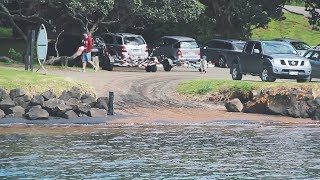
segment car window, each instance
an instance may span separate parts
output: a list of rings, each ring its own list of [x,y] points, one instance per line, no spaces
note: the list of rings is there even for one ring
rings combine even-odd
[[[140,36],[127,36],[125,37],[124,38],[124,44],[127,45],[141,45],[145,44],[145,43],[144,39]]]
[[[251,54],[253,49],[254,43],[255,42],[248,42],[245,48],[245,52]]]
[[[307,58],[308,58],[312,55],[314,51],[310,51],[306,52],[307,53],[303,56]]]
[[[186,48],[190,49],[199,48],[199,47],[196,41],[181,41],[180,44],[180,48]]]
[[[254,49],[258,49],[260,53],[262,53],[262,49],[261,44],[260,42],[256,42],[254,46]]]
[[[123,45],[122,39],[123,38],[118,36],[117,35],[115,44],[122,45]]]
[[[113,44],[114,43],[113,38],[111,35],[104,35],[103,38],[105,42],[105,43],[109,44]]]
[[[316,61],[319,61],[320,55],[319,57],[319,52],[316,51],[308,58]]]
[[[296,50],[289,44],[285,43],[269,42],[264,42],[262,45],[264,49],[265,54],[297,54]]]
[[[233,48],[232,44],[228,42],[224,42],[222,49],[232,50]]]
[[[311,48],[309,45],[303,42],[291,42],[291,43],[295,48],[297,50],[307,50]]]
[[[234,43],[235,50],[243,50],[244,46],[245,46],[245,42],[240,42],[242,43]]]

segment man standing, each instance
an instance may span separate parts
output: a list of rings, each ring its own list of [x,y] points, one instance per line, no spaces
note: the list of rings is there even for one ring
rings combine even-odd
[[[84,39],[82,41],[83,48],[82,59],[82,70],[80,71],[85,72],[86,67],[87,63],[90,63],[93,67],[94,70],[97,71],[97,68],[91,60],[91,51],[93,44],[92,39],[89,32],[86,32],[82,35],[84,35]]]

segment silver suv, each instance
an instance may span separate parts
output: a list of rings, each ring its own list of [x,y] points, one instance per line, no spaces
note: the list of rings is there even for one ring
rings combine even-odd
[[[101,36],[104,40],[107,48],[108,53],[111,55],[117,55],[119,62],[114,61],[114,65],[120,65],[126,61],[127,60],[143,60],[147,58],[148,56],[148,48],[146,42],[142,36],[129,33],[103,33],[105,34],[101,34]]]
[[[173,59],[173,63],[191,61],[196,62],[201,59],[200,58],[200,49],[195,39],[189,37],[179,36],[164,36],[157,40],[156,43],[152,46],[155,46],[155,50],[152,55],[159,57],[163,56],[167,58]]]

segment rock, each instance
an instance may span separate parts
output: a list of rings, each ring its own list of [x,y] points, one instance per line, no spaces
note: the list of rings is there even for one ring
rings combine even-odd
[[[53,92],[52,90],[49,90],[41,94],[46,102],[47,101],[50,99],[55,98],[56,98],[56,96]]]
[[[74,110],[80,117],[80,114],[84,114],[88,116],[89,116],[89,112],[91,108],[91,106],[89,104],[82,103],[78,104],[75,108]]]
[[[74,119],[80,117],[72,110],[68,110],[70,111],[65,111],[67,112],[63,113],[62,117],[66,119]]]
[[[13,102],[10,98],[6,99],[3,99],[0,103],[0,109],[2,109],[6,114],[10,114],[9,110],[10,108],[15,106],[14,100]]]
[[[97,100],[95,107],[101,109],[109,110],[108,109],[108,101],[109,101],[108,97],[99,97]]]
[[[10,98],[9,94],[7,94],[7,93],[4,89],[0,88],[0,101],[4,100],[2,99],[6,99]]]
[[[69,91],[63,91],[61,95],[60,95],[58,99],[65,101],[68,101],[71,97],[71,95],[67,92]]]
[[[61,113],[62,115],[61,110],[65,112],[68,108],[70,111],[71,107],[70,108],[70,109],[66,106],[64,101],[59,99],[53,98],[54,99],[49,99],[49,100],[44,102],[44,106],[42,107],[51,115],[49,116],[54,116],[59,117],[59,116]]]
[[[95,107],[96,103],[96,99],[91,95],[89,94],[85,94],[81,96],[81,102],[87,104],[88,104],[92,107]]]
[[[48,119],[49,118],[49,114],[46,110],[37,108],[31,108],[27,114],[26,112],[26,118],[30,120]]]
[[[26,113],[29,112],[30,109],[35,108],[42,109],[42,106],[38,105],[34,106],[28,106],[25,110]]]
[[[0,109],[0,119],[4,117],[6,116],[4,115],[6,115],[4,111]]]
[[[89,116],[92,117],[98,118],[102,118],[107,116],[107,111],[104,109],[95,108],[91,108],[89,111]]]
[[[32,106],[37,106],[38,105],[43,106],[45,101],[45,98],[41,95],[36,95],[31,99],[30,104]]]
[[[243,105],[241,101],[237,98],[233,99],[225,103],[225,106],[228,112],[241,112],[243,109]]]
[[[24,89],[16,88],[17,89],[12,89],[9,94],[12,100],[13,98],[14,100],[14,98],[23,96],[27,93],[26,92]]]
[[[72,87],[71,90],[68,91],[68,92],[72,99],[73,98],[80,99],[81,95],[81,91],[79,87]]]
[[[30,96],[26,95],[23,96],[14,98],[13,100],[16,106],[20,106],[24,108],[27,108],[29,105],[31,98],[30,100]]]
[[[266,109],[267,103],[266,99],[259,99],[261,98],[258,99],[254,101],[250,101],[246,103],[245,103],[244,107],[243,112],[248,113],[255,113],[264,114],[266,113]]]
[[[10,114],[14,115],[12,116],[15,117],[23,117],[23,116],[25,113],[25,109],[23,107],[19,106],[15,106],[15,107],[10,108]]]
[[[74,108],[82,102],[78,99],[74,98],[70,98],[69,100],[65,101],[65,104],[72,107],[73,108]]]

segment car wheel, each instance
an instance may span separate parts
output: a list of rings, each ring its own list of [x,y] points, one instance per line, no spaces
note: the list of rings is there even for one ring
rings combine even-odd
[[[308,78],[298,79],[297,80],[298,83],[303,82],[310,82],[311,81],[311,77],[309,76]]]
[[[232,79],[235,80],[241,80],[242,78],[242,74],[240,72],[239,65],[237,64],[233,64],[232,69],[231,73],[232,71]]]
[[[150,72],[151,70],[151,66],[146,66],[145,68],[146,72]]]
[[[168,71],[166,72],[171,71],[172,67],[169,63],[168,60],[164,60],[163,63],[164,71]]]
[[[273,82],[277,79],[269,76],[269,71],[267,67],[263,67],[263,68],[260,74],[260,77],[263,82]]]
[[[155,65],[151,66],[151,70],[152,72],[156,72],[157,71],[157,67],[158,66]]]
[[[220,56],[218,60],[218,63],[219,67],[224,68],[228,67],[227,66],[226,63],[226,59],[222,56]]]

